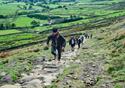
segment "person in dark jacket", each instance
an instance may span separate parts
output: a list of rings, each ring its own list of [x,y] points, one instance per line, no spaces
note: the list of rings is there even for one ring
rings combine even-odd
[[[74,37],[75,36],[71,36],[70,40],[69,41],[69,45],[71,46],[71,50],[74,51],[74,46],[75,48],[76,41]]]
[[[48,35],[47,44],[48,48],[49,46],[50,39],[52,43],[51,44],[51,52],[54,56],[55,61],[56,59],[56,57],[59,62],[61,58],[61,52],[64,51],[65,45],[66,47],[66,42],[65,38],[61,35],[60,34],[58,30],[59,29],[53,29],[53,31],[51,35],[49,37]]]
[[[80,37],[77,37],[76,39],[78,46],[78,50],[80,47],[82,42]]]

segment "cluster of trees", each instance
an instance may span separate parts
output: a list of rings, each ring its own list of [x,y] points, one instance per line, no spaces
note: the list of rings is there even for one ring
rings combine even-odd
[[[72,15],[68,18],[63,18],[56,16],[51,16],[38,14],[31,14],[33,15],[29,14],[31,15],[27,15],[28,17],[35,18],[43,20],[48,20],[48,24],[43,24],[44,26],[52,24],[65,23],[71,22],[83,19],[83,18],[78,16]],[[31,23],[31,24],[33,27],[41,25],[40,24],[40,22],[33,20]]]
[[[25,5],[22,6],[18,5],[18,8],[26,10],[29,10],[33,8],[32,5],[27,6]]]
[[[75,21],[83,19],[83,18],[78,16],[72,15],[68,18],[63,18],[55,19],[51,19],[47,20],[50,22],[47,24],[43,24],[44,26],[53,24],[66,23]]]
[[[41,3],[37,3],[37,6],[44,7],[42,8],[50,9],[50,7],[46,5],[44,5]]]
[[[18,2],[35,2],[33,3],[38,2],[42,2],[47,3],[47,0],[15,0]]]
[[[0,30],[7,30],[5,29],[15,28],[16,26],[16,24],[15,23],[9,24],[10,23],[2,24],[4,23],[0,24]]]
[[[31,27],[35,27],[40,25],[40,22],[35,20],[33,20],[30,24],[33,26]]]
[[[66,8],[66,6],[64,5],[63,6],[59,6],[56,8]]]
[[[77,0],[49,0],[49,2],[75,2]]]
[[[0,15],[0,20],[2,18],[3,19],[8,17],[4,15]]]
[[[77,0],[15,0],[18,2],[33,2],[33,3],[37,2],[41,2],[45,4],[49,3],[58,2],[75,2]]]
[[[60,5],[54,8],[52,8],[49,6],[41,3],[37,3],[37,7],[38,6],[45,8],[42,10],[52,10],[60,8],[64,8],[67,9],[66,5]]]
[[[32,11],[26,11],[18,12],[18,15],[24,15],[36,13],[41,12],[39,10],[36,10]]]
[[[27,16],[33,18],[31,17],[35,18],[34,17],[38,19],[44,20],[48,20],[48,23],[47,24],[43,24],[43,26],[51,25],[52,24],[65,23],[71,22],[83,19],[83,18],[78,16],[72,15],[68,18],[63,18],[54,16],[50,16],[37,14],[32,14],[34,15],[29,15]],[[32,26],[33,27],[40,26],[40,22],[35,20],[34,20],[30,23]]]
[[[53,22],[54,23],[64,23],[71,22],[83,19],[83,18],[78,16],[72,15],[71,14],[70,18],[55,19]]]
[[[30,14],[28,15],[27,16],[27,17],[41,19],[39,20],[44,20],[55,19],[60,18],[62,17],[56,16],[51,16],[47,15],[35,14]]]

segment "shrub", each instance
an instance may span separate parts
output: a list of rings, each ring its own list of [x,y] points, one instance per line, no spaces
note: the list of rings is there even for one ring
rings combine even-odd
[[[46,45],[46,47],[44,47],[44,50],[48,50],[49,49]]]
[[[41,25],[40,24],[40,22],[33,20],[31,23],[31,24],[33,27]]]
[[[114,88],[123,88],[121,85],[117,84],[116,84]]]
[[[10,55],[8,52],[1,52],[0,54],[0,58],[4,58]]]
[[[0,14],[0,18],[3,18],[1,19],[6,18],[7,18],[7,16],[1,15]]]
[[[116,40],[121,40],[121,39],[125,38],[125,31],[122,30],[121,32],[121,30],[119,31],[115,34],[113,39],[111,40],[118,41]]]
[[[37,48],[34,49],[28,49],[28,52],[39,52],[41,50]]]
[[[41,19],[39,20],[44,20],[55,19],[60,18],[62,17],[56,16],[51,16],[47,15],[35,14],[29,14],[31,15],[27,15],[27,17]]]
[[[125,55],[124,55],[120,57],[118,57],[113,59],[110,63],[111,64],[108,69],[108,72],[111,73],[115,71],[118,71],[124,68],[125,66],[125,59],[124,61]]]

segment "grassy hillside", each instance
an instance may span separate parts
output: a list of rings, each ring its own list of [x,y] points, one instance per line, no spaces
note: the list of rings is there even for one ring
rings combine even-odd
[[[5,26],[2,28],[1,26],[2,31],[4,29],[12,29],[14,28],[10,26],[13,24],[14,24],[15,28],[21,31],[30,32],[34,32],[40,33],[44,31],[47,31],[53,28],[54,27],[62,28],[74,26],[83,24],[89,26],[87,25],[94,26],[92,25],[97,26],[101,25],[99,24],[100,22],[104,24],[102,25],[107,25],[117,18],[119,19],[121,17],[125,15],[124,8],[124,6],[118,8],[120,9],[116,10],[113,9],[116,5],[121,4],[121,1],[115,0],[108,1],[104,1],[84,0],[85,2],[81,2],[73,3],[67,2],[69,3],[64,2],[52,4],[37,4],[25,3],[19,2],[21,3],[13,2],[15,3],[2,4],[0,8],[1,10],[1,15],[6,16],[0,19],[0,25],[1,25]],[[35,26],[30,23],[35,20],[38,24],[38,25],[34,27]],[[59,22],[60,18],[62,20],[69,19],[71,19],[66,22]],[[33,15],[36,14],[36,16],[37,17],[29,17],[29,15]],[[49,21],[56,22],[49,25],[49,23],[48,25]],[[81,18],[83,19],[76,20],[72,20],[72,19],[76,19],[80,17]],[[35,41],[40,41],[37,39],[41,39],[36,37]],[[90,2],[90,4],[86,4],[86,3],[87,2]],[[87,28],[84,25],[83,29]],[[91,6],[91,1],[94,4],[92,5]],[[28,39],[27,42],[28,43],[29,43]],[[107,22],[107,23],[104,22],[108,21]],[[56,18],[51,18],[54,17]],[[39,33],[38,35],[40,36]],[[13,42],[12,44],[14,45]],[[4,37],[3,35],[2,37]],[[22,44],[24,44],[23,42]],[[1,47],[3,47],[2,45]],[[101,3],[103,4],[100,4]],[[38,14],[40,15],[37,15]],[[111,20],[108,20],[109,19]]]
[[[125,19],[121,20],[123,21],[114,21],[114,23],[109,26],[102,27],[91,30],[87,30],[86,32],[91,33],[93,34],[93,38],[86,41],[86,42],[83,46],[80,51],[80,55],[77,57],[72,59],[73,61],[69,67],[64,70],[63,74],[59,75],[57,79],[53,81],[52,85],[47,87],[48,88],[54,87],[55,88],[67,87],[86,88],[86,87],[93,88],[103,88],[101,87],[108,88],[124,88],[125,84],[124,81],[125,83],[125,50],[124,52],[125,47],[124,42],[125,38],[124,34],[125,32],[124,27]],[[78,61],[76,64],[75,61]],[[80,85],[77,85],[78,84]]]
[[[82,32],[86,32],[91,33],[95,36],[90,40],[86,43],[92,47],[87,50],[82,49],[80,50],[81,54],[76,58],[79,59],[83,62],[89,60],[96,61],[96,58],[98,63],[98,55],[105,56],[104,73],[101,77],[96,77],[101,81],[98,81],[98,84],[99,84],[104,81],[101,80],[105,80],[103,76],[110,76],[110,78],[113,84],[114,88],[125,88],[123,87],[122,87],[125,81],[125,62],[124,58],[125,58],[124,52],[125,44],[125,30],[124,32],[125,22],[124,18],[125,14],[125,4],[124,0],[78,0],[80,1],[76,3],[72,2],[66,2],[46,4],[36,3],[24,3],[20,2],[20,3],[16,2],[10,3],[4,3],[0,4],[0,15],[2,15],[0,19],[0,51],[1,49],[0,56],[0,72],[5,72],[11,76],[13,80],[13,81],[17,81],[18,78],[20,78],[22,72],[29,72],[33,67],[33,63],[34,59],[37,59],[37,57],[45,56],[49,59],[53,58],[50,54],[50,50],[46,51],[44,49],[44,44],[39,42],[46,39],[49,34],[51,29],[55,27],[58,27],[61,33],[66,35],[70,35],[71,33]],[[62,78],[66,76],[65,72],[67,75],[72,68],[72,66],[68,72],[67,71],[67,67],[63,76],[63,74],[58,78],[60,79],[64,79]],[[76,72],[80,72],[82,68],[81,69],[81,65],[73,67]],[[40,24],[38,25],[32,25],[31,22],[35,20]],[[2,50],[7,50],[11,48],[15,50],[6,52],[2,52]],[[81,83],[81,81],[77,80],[76,80],[72,82],[75,83]],[[29,17],[29,15],[36,15],[33,17]],[[84,87],[81,85],[77,86],[74,87]],[[51,24],[47,24],[50,22],[49,21],[54,23]],[[14,22],[15,26],[11,27]],[[66,49],[70,49],[68,45]],[[83,18],[81,19],[75,20],[78,18]],[[59,86],[60,84],[56,84],[53,84]],[[20,49],[16,49],[20,47],[22,48]],[[98,85],[94,85],[96,86],[96,88],[97,88]],[[60,22],[59,20],[64,20]],[[31,45],[35,43],[35,45]],[[2,78],[1,75],[0,78]],[[28,45],[29,47],[26,46]]]
[[[4,4],[0,5],[0,12],[1,10],[0,15],[11,15],[15,14],[16,10],[18,10],[18,8],[16,4]]]

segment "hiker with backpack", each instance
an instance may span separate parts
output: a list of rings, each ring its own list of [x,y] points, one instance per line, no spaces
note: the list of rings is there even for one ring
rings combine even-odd
[[[69,45],[71,46],[71,51],[74,51],[75,46],[76,42],[74,35],[73,37],[72,35],[69,41]]]
[[[82,42],[80,37],[77,37],[76,39],[78,46],[78,50],[81,46],[81,44]]]
[[[84,33],[85,38],[88,39],[89,39],[89,34],[88,33]]]
[[[83,45],[85,41],[85,36],[83,35],[80,36],[81,42]]]
[[[66,41],[64,37],[59,33],[58,29],[54,28],[52,31],[52,33],[49,37],[48,35],[47,43],[47,47],[49,47],[49,43],[51,39],[51,53],[53,54],[54,58],[55,61],[57,58],[58,62],[60,62],[62,50],[63,52],[66,45]]]

